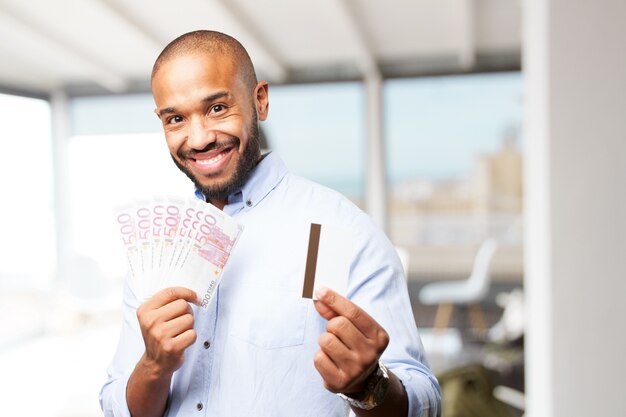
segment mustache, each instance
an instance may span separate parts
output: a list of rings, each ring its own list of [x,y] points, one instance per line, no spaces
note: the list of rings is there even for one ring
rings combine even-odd
[[[239,147],[240,143],[240,138],[233,136],[226,137],[227,138],[210,143],[202,149],[198,150],[194,149],[188,150],[184,150],[182,149],[178,150],[177,155],[180,159],[193,158],[196,154],[228,148],[235,147]]]

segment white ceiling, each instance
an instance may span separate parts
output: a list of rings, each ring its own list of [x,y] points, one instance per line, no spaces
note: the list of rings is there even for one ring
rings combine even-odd
[[[369,73],[380,74],[385,77],[516,68],[520,65],[521,13],[519,0],[175,0],[0,0],[0,89],[35,94],[46,94],[62,88],[72,94],[92,92],[115,93],[147,90],[152,63],[162,48],[179,34],[198,29],[214,29],[233,35],[247,47],[260,76],[276,83],[355,79]]]

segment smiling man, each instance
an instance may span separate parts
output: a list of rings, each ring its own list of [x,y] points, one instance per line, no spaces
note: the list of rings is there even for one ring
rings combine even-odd
[[[221,208],[225,205],[228,195],[242,187],[249,175],[260,159],[258,120],[263,120],[267,117],[268,87],[266,82],[257,84],[251,62],[241,65],[236,63],[250,59],[242,53],[231,58],[225,42],[215,42],[212,54],[189,50],[191,44],[175,43],[166,48],[157,61],[152,76],[153,96],[158,107],[155,111],[162,121],[168,145],[174,162],[194,183],[208,201]]]
[[[159,292],[142,305],[127,285],[125,292],[124,322],[119,345],[101,394],[101,403],[106,416],[295,416],[328,417],[349,415],[350,411],[359,416],[435,416],[440,414],[440,396],[437,382],[426,365],[408,299],[402,268],[390,242],[372,223],[368,217],[340,194],[289,173],[275,153],[261,154],[258,138],[258,122],[268,118],[268,83],[258,82],[247,51],[234,39],[218,32],[198,31],[182,35],[167,46],[156,61],[152,74],[152,91],[171,156],[196,187],[196,196],[222,209],[246,227],[208,312],[194,307],[198,296],[186,288],[169,288]],[[301,253],[292,253],[302,227],[311,223],[348,227],[354,239],[347,298],[326,288],[319,291],[315,302],[302,298]]]

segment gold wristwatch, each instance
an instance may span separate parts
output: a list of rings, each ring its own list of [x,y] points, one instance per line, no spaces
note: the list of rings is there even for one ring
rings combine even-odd
[[[364,391],[355,394],[355,398],[342,393],[336,394],[346,401],[350,406],[366,410],[370,410],[379,405],[385,400],[390,386],[388,370],[380,360],[376,369],[366,380]]]

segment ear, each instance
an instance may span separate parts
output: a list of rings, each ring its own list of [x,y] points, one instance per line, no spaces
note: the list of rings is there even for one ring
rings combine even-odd
[[[255,96],[255,104],[258,118],[261,122],[267,119],[269,109],[268,84],[265,80],[258,82],[254,92]]]

